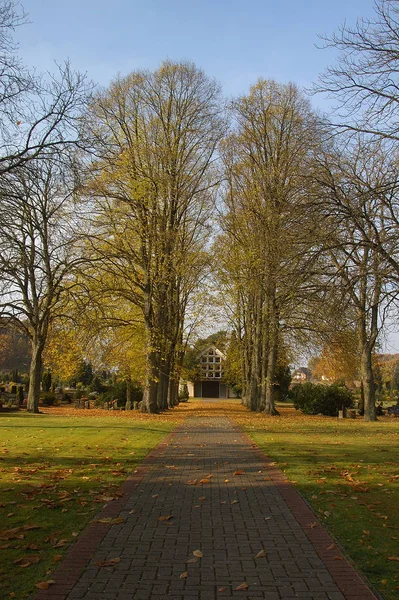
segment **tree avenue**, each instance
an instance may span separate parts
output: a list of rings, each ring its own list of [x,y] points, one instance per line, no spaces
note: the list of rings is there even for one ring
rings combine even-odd
[[[224,122],[219,86],[191,64],[164,62],[156,72],[135,72],[125,78],[116,80],[109,89],[96,97],[89,110],[88,129],[94,141],[94,159],[87,188],[95,207],[96,219],[93,223],[92,243],[105,271],[113,274],[115,293],[141,308],[146,331],[147,367],[144,395],[144,404],[148,412],[156,412],[176,403],[180,364],[185,307],[202,269],[206,264],[203,252],[205,246],[208,221],[213,202],[218,173],[212,165],[217,147],[224,133]]]
[[[224,145],[224,160],[227,177],[224,199],[226,209],[222,225],[225,230],[220,243],[226,249],[223,267],[226,290],[230,290],[230,301],[236,304],[236,328],[242,347],[242,360],[244,376],[244,403],[253,410],[263,410],[271,414],[276,414],[273,397],[277,360],[283,327],[289,322],[291,314],[295,309],[293,300],[299,294],[311,272],[311,265],[316,255],[311,248],[315,243],[315,225],[307,216],[309,187],[306,176],[312,156],[321,140],[320,126],[307,101],[293,84],[283,85],[260,79],[247,96],[232,102],[232,111],[235,124],[234,131]]]
[[[322,76],[318,90],[331,92],[342,110],[335,126],[314,112],[301,90],[294,85],[260,79],[247,93],[226,104],[218,84],[192,63],[165,61],[154,71],[137,71],[114,80],[106,90],[97,90],[66,63],[54,77],[40,76],[26,68],[18,57],[12,32],[27,19],[13,0],[0,0],[0,315],[4,348],[11,348],[11,334],[30,341],[31,353],[28,411],[38,412],[43,366],[63,379],[92,362],[96,374],[111,369],[126,389],[127,406],[131,407],[131,389],[143,387],[142,409],[153,414],[177,405],[188,330],[193,328],[204,303],[211,304],[217,293],[207,292],[216,281],[219,295],[231,322],[224,382],[242,391],[242,402],[251,410],[277,414],[278,389],[287,389],[289,364],[294,350],[315,349],[323,355],[318,367],[335,379],[360,380],[365,420],[375,420],[376,379],[372,360],[386,327],[387,315],[397,318],[399,267],[399,189],[397,47],[398,1],[376,0],[376,18],[339,31],[325,41],[343,51],[337,63]],[[214,322],[215,311],[209,310],[208,323]],[[140,404],[135,391],[134,406]]]

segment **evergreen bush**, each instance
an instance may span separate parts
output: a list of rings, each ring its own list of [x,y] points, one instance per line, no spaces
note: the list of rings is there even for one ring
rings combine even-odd
[[[347,388],[337,385],[328,385],[314,384],[310,382],[305,382],[307,383],[295,385],[291,391],[291,396],[296,410],[300,410],[305,414],[315,415],[320,414],[328,416],[338,416],[338,411],[344,408],[351,408],[353,405],[353,395]]]

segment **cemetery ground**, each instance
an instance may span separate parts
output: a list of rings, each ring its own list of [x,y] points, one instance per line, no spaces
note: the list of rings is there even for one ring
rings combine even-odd
[[[161,415],[146,415],[135,412],[84,411],[68,407],[42,408],[44,414],[4,413],[0,415],[0,584],[1,598],[33,598],[36,584],[47,581],[72,542],[105,504],[118,496],[119,487],[149,451],[188,416],[227,416],[244,430],[276,464],[300,492],[358,570],[363,573],[386,600],[392,600],[398,596],[399,527],[397,512],[398,503],[399,419],[384,416],[376,423],[365,423],[360,418],[340,420],[330,417],[305,416],[288,406],[280,406],[280,418],[249,412],[237,401],[191,401]]]

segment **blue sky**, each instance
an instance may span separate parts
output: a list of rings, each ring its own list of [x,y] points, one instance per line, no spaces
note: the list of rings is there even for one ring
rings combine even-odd
[[[227,96],[245,93],[258,77],[273,78],[280,82],[293,81],[302,86],[309,86],[334,57],[334,52],[316,49],[318,34],[333,31],[345,20],[353,24],[358,16],[371,16],[373,12],[373,0],[228,0],[113,0],[68,0],[21,0],[31,22],[17,31],[21,53],[25,61],[41,70],[53,70],[53,60],[61,61],[68,57],[76,69],[87,72],[94,81],[106,86],[117,73],[126,74],[138,68],[155,69],[165,57],[174,60],[189,59],[221,82]],[[319,98],[313,104],[325,106]]]
[[[231,96],[245,93],[259,77],[272,78],[280,82],[292,81],[303,87],[309,87],[328,64],[333,63],[336,55],[334,51],[317,49],[318,34],[331,33],[345,21],[349,25],[355,23],[357,17],[373,17],[373,0],[255,0],[112,0],[21,0],[31,22],[17,30],[16,35],[24,62],[42,71],[54,69],[54,61],[62,62],[68,57],[76,70],[86,72],[91,79],[105,87],[118,73],[125,75],[136,69],[154,69],[166,58],[173,60],[190,60],[220,82],[226,95]],[[389,333],[387,351],[399,350],[399,334]],[[311,100],[315,107],[328,110],[330,102],[318,96]]]

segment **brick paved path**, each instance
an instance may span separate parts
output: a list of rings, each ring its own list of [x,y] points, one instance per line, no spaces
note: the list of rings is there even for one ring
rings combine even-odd
[[[169,598],[180,600],[210,600],[229,598],[280,600],[306,599],[313,600],[372,600],[376,598],[347,562],[299,495],[267,458],[225,418],[204,418],[194,417],[184,424],[147,458],[125,487],[129,494],[123,499],[109,503],[101,515],[121,516],[126,520],[121,524],[112,525],[92,524],[54,575],[57,584],[37,595],[36,600],[143,600]],[[97,561],[121,558],[114,566],[96,566]],[[195,562],[187,562],[197,549],[204,555]],[[79,567],[91,558],[90,562],[78,580]],[[266,550],[266,555],[255,558],[261,550]],[[243,584],[245,589],[235,590]]]

